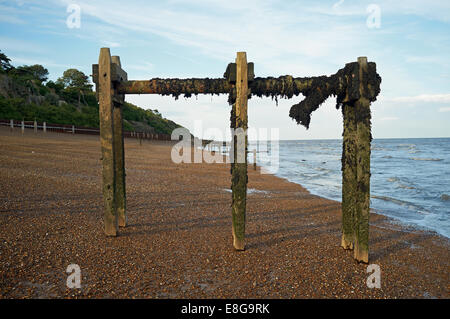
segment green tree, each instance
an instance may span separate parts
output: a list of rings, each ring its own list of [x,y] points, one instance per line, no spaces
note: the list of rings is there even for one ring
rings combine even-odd
[[[63,96],[68,100],[71,101],[77,100],[78,107],[81,107],[81,100],[83,100],[84,104],[87,105],[86,95],[92,94],[92,86],[89,82],[89,78],[83,72],[73,68],[64,71],[63,76],[59,78],[56,82],[57,85],[62,85],[64,88]]]
[[[0,50],[0,70],[3,72],[7,72],[12,69],[13,69],[13,67],[10,63],[11,60],[3,53]]]
[[[17,67],[13,69],[9,72],[10,74],[23,80],[36,80],[40,82],[41,83],[47,81],[49,73],[48,70],[41,65],[37,64],[29,66],[26,65]]]
[[[65,71],[64,72],[62,77],[58,78],[57,82],[55,83],[61,84],[66,88],[75,88],[83,90],[91,90],[92,86],[89,82],[89,77],[84,74],[83,72],[72,68]]]
[[[58,94],[64,89],[64,85],[60,83],[56,83],[50,80],[46,84],[47,87],[54,90],[56,94]]]

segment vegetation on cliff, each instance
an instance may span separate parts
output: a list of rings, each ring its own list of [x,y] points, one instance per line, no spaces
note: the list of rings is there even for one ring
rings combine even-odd
[[[41,65],[27,65],[15,67],[11,65],[11,61],[4,53],[0,52],[0,119],[24,120],[28,121],[35,120],[42,122],[61,124],[72,124],[78,126],[99,127],[99,115],[98,104],[88,76],[76,69],[71,68],[65,71],[62,76],[55,81],[48,80],[49,73],[47,69]],[[157,110],[145,110],[133,104],[126,102],[123,109],[124,129],[131,131],[153,131],[157,133],[169,134],[180,125],[163,117]]]

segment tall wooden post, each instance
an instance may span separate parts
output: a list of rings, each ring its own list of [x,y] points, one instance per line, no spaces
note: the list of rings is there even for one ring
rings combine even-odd
[[[365,95],[366,88],[364,88],[365,78],[368,72],[367,57],[358,57],[360,85],[359,83],[360,97],[355,103],[356,119],[356,142],[357,152],[356,156],[357,170],[357,202],[355,214],[355,232],[354,257],[357,261],[368,263],[369,245],[369,222],[370,200],[370,165],[371,143],[372,138],[371,133],[371,119],[370,102]]]
[[[236,250],[245,250],[245,226],[247,183],[247,129],[248,123],[247,116],[248,94],[248,83],[247,60],[245,52],[238,52],[236,59],[236,100],[232,110],[231,121],[231,127],[238,131],[237,135],[244,134],[244,136],[237,136],[233,133],[233,160],[231,164],[232,182],[232,223],[233,245]],[[237,145],[243,141],[244,145]]]
[[[127,223],[126,206],[126,200],[125,165],[124,148],[123,125],[123,110],[124,94],[116,97],[117,98],[113,108],[114,143],[115,163],[116,200],[115,202],[118,219],[118,226],[125,227]],[[112,56],[112,63],[116,64],[119,67],[121,67],[120,56]]]
[[[99,59],[98,87],[100,128],[100,134],[102,154],[103,197],[104,201],[104,228],[106,236],[116,236],[118,232],[118,221],[115,204],[115,190],[116,186],[115,177],[115,156],[113,138],[114,138],[113,115],[113,96],[114,92],[112,80],[112,62],[109,48],[101,48]]]
[[[12,118],[10,121],[10,130],[12,133],[14,126],[14,122]]]
[[[43,132],[46,133],[47,131],[46,126],[46,122],[43,122]]]
[[[24,134],[25,124],[24,126],[24,122],[22,119],[21,124],[21,133]]]
[[[257,158],[256,149],[254,149],[253,152],[253,167],[255,171],[257,167]]]
[[[343,142],[342,165],[342,235],[341,246],[345,249],[353,249],[354,237],[354,222],[356,206],[357,170],[356,156],[357,152],[356,137],[356,117],[355,106],[350,103],[344,103],[342,107],[343,119]]]
[[[370,101],[366,95],[369,90],[368,84],[368,67],[367,58],[361,56],[358,60],[358,67],[359,91],[358,98],[354,100],[347,95],[344,100],[342,108],[344,123],[342,165],[342,235],[341,246],[346,249],[354,249],[354,258],[358,261],[368,263],[369,245],[369,223],[370,201],[370,152],[372,136],[371,135],[371,122]]]
[[[38,121],[34,120],[34,133],[36,134],[38,130],[38,127],[37,122]]]

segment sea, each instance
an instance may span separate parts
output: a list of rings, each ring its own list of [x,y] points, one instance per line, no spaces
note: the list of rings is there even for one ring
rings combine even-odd
[[[420,229],[433,231],[450,239],[450,138],[412,138],[410,139],[376,139],[372,140],[371,163],[371,209],[378,213],[389,217],[400,223]],[[291,140],[278,142],[278,151],[273,143],[267,143],[266,153],[258,146],[257,160],[259,165],[278,176],[299,184],[306,188],[313,194],[334,200],[341,201],[342,177],[341,168],[342,140]],[[267,157],[279,153],[279,164],[267,163]],[[249,150],[256,148],[255,142],[249,142]],[[252,161],[251,155],[248,162]]]

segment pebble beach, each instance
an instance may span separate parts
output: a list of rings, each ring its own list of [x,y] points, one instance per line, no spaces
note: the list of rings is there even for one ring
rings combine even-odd
[[[120,229],[117,237],[106,237],[103,232],[103,206],[101,182],[101,154],[99,136],[27,131],[22,135],[18,129],[12,132],[6,128],[0,128],[0,298],[359,298],[449,298],[450,282],[449,266],[450,262],[449,240],[434,233],[408,228],[373,212],[370,217],[370,246],[369,263],[379,265],[381,270],[381,288],[367,288],[367,264],[354,262],[352,252],[341,249],[341,203],[311,194],[302,186],[268,174],[261,174],[249,164],[245,251],[235,251],[232,246],[231,223],[230,164],[176,164],[171,161],[172,142],[147,140],[125,139],[125,154],[128,226]],[[66,268],[75,263],[81,268],[81,289],[68,288]]]

